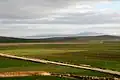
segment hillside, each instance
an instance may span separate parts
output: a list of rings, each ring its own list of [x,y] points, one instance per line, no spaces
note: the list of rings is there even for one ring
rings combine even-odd
[[[105,35],[101,35],[99,36],[79,36],[75,37],[77,36],[73,37],[54,37],[50,38],[38,39],[31,39],[19,38],[9,37],[5,37],[1,36],[0,39],[0,43],[12,43],[25,42],[67,42],[72,41],[76,42],[80,41],[84,41],[97,40],[120,40],[120,37],[118,36]]]

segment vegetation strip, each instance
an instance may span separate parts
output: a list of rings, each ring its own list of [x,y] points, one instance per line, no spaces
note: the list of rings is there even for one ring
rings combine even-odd
[[[84,69],[89,70],[97,71],[105,73],[107,73],[120,76],[120,72],[116,71],[108,70],[101,69],[99,68],[87,67],[75,65],[62,63],[58,62],[51,61],[38,59],[29,58],[16,56],[5,54],[0,53],[0,56],[6,57],[10,58],[23,60],[35,62],[44,63],[57,64],[55,65],[67,66],[71,67]]]

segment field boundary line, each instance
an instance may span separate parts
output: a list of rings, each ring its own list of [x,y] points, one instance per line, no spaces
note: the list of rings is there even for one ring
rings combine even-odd
[[[90,67],[82,66],[71,64],[63,63],[52,61],[40,59],[36,59],[32,58],[23,57],[12,55],[0,53],[0,56],[9,58],[22,60],[34,62],[41,63],[46,63],[58,65],[71,67],[76,68],[84,69],[89,70],[96,71],[104,73],[113,74],[111,75],[116,75],[120,76],[120,72],[111,70],[107,70],[98,68]]]

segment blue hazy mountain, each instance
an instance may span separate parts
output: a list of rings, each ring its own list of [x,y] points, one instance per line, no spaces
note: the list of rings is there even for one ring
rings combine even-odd
[[[41,34],[37,35],[29,36],[23,38],[34,39],[47,38],[60,37],[70,37],[83,36],[96,36],[105,35],[103,33],[89,32],[80,32],[82,33],[72,34],[52,34],[40,35]]]

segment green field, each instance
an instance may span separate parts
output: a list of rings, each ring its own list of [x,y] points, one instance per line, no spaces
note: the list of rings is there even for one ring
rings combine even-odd
[[[0,80],[77,80],[75,79],[63,78],[50,76],[32,76],[30,77],[19,77],[7,78],[0,78]]]
[[[120,71],[120,43],[105,43],[103,44],[46,44],[30,45],[24,45],[8,46],[0,46],[0,52],[7,53],[15,55],[22,56],[32,57],[45,59],[50,60],[62,62],[65,62],[75,64],[87,64],[92,66],[95,67],[103,68],[108,69]]]
[[[107,74],[106,74],[98,72],[87,70],[79,69],[68,67],[63,66],[59,66],[51,64],[47,64],[37,63],[21,60],[12,59],[1,57],[0,58],[0,72],[6,72],[21,71],[43,71],[57,73],[66,73],[77,74],[82,75],[97,76],[112,76]]]
[[[91,66],[105,69],[109,69],[113,70],[120,71],[120,43],[118,42],[116,43],[99,43],[79,44],[43,44],[25,45],[14,45],[4,46],[0,46],[0,52],[5,53],[11,54],[14,55],[30,57],[43,59],[55,61],[68,63],[80,65],[78,64],[84,64],[91,65]],[[76,69],[68,67],[58,66],[52,65],[50,64],[48,65],[33,63],[32,64],[29,62],[26,64],[27,63],[23,61],[19,63],[21,64],[16,64],[17,66],[15,67],[14,65],[14,68],[8,67],[8,65],[7,60],[5,64],[4,62],[4,68],[6,66],[7,68],[0,69],[2,71],[11,71],[12,69],[15,70],[41,70],[57,72],[61,72],[61,73],[65,72],[78,74],[89,75],[101,75],[101,73],[97,73],[97,74],[88,70]],[[17,63],[13,61],[12,61],[9,63]],[[24,65],[20,65],[24,63],[25,63]],[[0,65],[3,65],[3,64],[0,63]],[[1,66],[0,66],[1,68],[3,67]],[[5,63],[4,59],[3,60]],[[14,64],[10,65],[11,66]],[[57,70],[54,70],[55,69]]]

